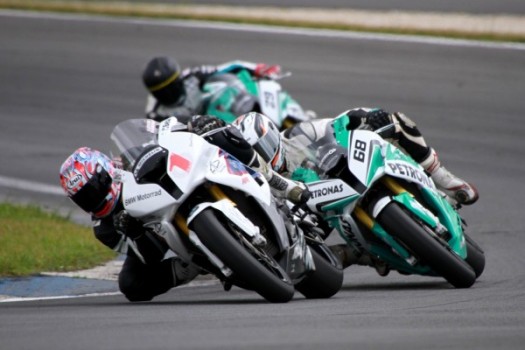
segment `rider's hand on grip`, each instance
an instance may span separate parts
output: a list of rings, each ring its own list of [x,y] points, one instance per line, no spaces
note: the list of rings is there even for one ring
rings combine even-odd
[[[376,109],[371,111],[366,114],[366,123],[371,127],[373,131],[377,130],[383,127],[392,123],[392,119],[390,115],[385,111],[382,109]]]
[[[120,233],[128,237],[133,240],[137,239],[144,233],[144,229],[142,224],[136,218],[131,217],[124,209],[114,216],[114,225],[116,230]]]
[[[302,192],[300,198],[299,204],[301,205],[305,205],[312,196],[312,194],[306,187]]]
[[[312,196],[311,192],[303,185],[301,186],[297,186],[290,190],[289,194],[288,195],[288,200],[290,200],[294,205],[294,206],[291,211],[295,211],[299,209],[304,209],[306,208],[306,204],[308,201]]]
[[[194,115],[188,123],[188,130],[196,134],[201,135],[215,129],[225,126],[226,124],[224,121],[216,117],[208,115]]]

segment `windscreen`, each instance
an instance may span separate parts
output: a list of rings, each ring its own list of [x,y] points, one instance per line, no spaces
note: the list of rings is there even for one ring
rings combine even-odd
[[[159,123],[149,119],[129,119],[118,124],[113,130],[110,137],[111,143],[111,155],[113,160],[122,167],[122,169],[130,171],[132,168],[137,158],[147,146],[157,144],[157,135]]]

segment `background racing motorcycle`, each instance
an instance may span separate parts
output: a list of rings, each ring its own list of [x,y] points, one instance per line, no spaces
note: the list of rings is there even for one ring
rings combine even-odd
[[[262,113],[268,117],[282,130],[295,124],[295,123],[312,119],[314,113],[310,111],[306,112],[288,92],[284,91],[278,81],[284,77],[291,76],[290,72],[269,77],[255,77],[250,74],[247,69],[240,69],[235,73],[230,73],[231,64],[227,64],[218,67],[218,72],[208,79],[203,88],[205,95],[203,102],[203,109],[207,114],[219,117],[228,123],[233,122],[238,116],[252,111]]]
[[[391,125],[375,132],[364,130],[348,130],[349,118],[344,114],[328,124],[328,130],[322,141],[313,145],[308,143],[295,145],[306,161],[294,173],[292,178],[307,183],[313,197],[307,203],[310,210],[324,219],[359,254],[367,254],[387,264],[391,268],[403,274],[413,274],[433,276],[441,276],[458,289],[472,286],[484,270],[485,260],[483,251],[464,231],[466,226],[456,209],[449,204],[444,194],[437,190],[431,178],[427,176],[422,167],[394,145],[384,140],[378,133],[387,132]],[[305,138],[298,128],[293,128],[288,137],[298,143]]]
[[[145,119],[131,119],[118,124],[111,134],[113,159],[121,162],[122,201],[127,212],[142,221],[146,227],[163,239],[181,259],[217,276],[223,283],[226,290],[232,285],[255,291],[271,302],[286,302],[292,299],[295,288],[308,298],[329,298],[342,287],[343,271],[337,259],[319,237],[311,231],[306,237],[293,220],[285,204],[280,211],[270,192],[269,185],[260,174],[245,166],[233,157],[196,134],[185,132],[186,126],[172,117],[160,123]]]

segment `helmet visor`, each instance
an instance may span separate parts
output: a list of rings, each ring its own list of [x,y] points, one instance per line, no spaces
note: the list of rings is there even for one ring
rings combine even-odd
[[[271,162],[275,156],[279,153],[280,143],[280,137],[279,133],[275,132],[268,132],[258,139],[256,144],[253,146],[256,152],[261,155],[264,160],[268,162]]]
[[[175,79],[174,81],[163,87],[159,89],[150,89],[150,91],[155,98],[163,105],[171,105],[176,103],[185,93],[183,81],[180,79]]]
[[[109,193],[112,182],[111,177],[107,171],[101,167],[100,168],[99,172],[92,176],[90,180],[76,193],[71,198],[80,208],[87,212],[94,213],[105,204],[105,199]]]

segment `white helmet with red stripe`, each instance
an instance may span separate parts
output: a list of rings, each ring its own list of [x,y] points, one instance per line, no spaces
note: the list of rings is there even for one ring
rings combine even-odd
[[[232,124],[240,131],[244,138],[255,150],[260,156],[272,166],[273,170],[280,172],[284,171],[286,167],[285,156],[285,149],[282,147],[281,136],[277,127],[269,118],[262,114],[254,112],[252,112],[239,116]]]

